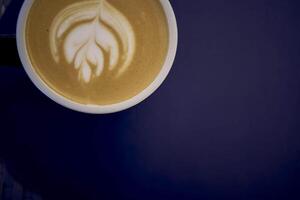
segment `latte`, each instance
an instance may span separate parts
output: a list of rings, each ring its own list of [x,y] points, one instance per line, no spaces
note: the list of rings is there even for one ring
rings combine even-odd
[[[25,38],[26,48],[32,66],[43,82],[54,91],[68,99],[82,104],[107,105],[122,102],[137,95],[153,82],[162,68],[167,55],[169,42],[169,31],[165,13],[159,0],[59,0],[35,0],[30,8],[27,18],[25,30]]]

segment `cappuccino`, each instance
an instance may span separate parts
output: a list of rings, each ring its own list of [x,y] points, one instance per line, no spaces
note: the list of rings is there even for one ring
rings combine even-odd
[[[115,104],[129,99],[137,95],[153,82],[162,68],[167,55],[169,43],[169,33],[167,20],[165,13],[159,0],[59,0],[35,0],[30,8],[27,18],[25,30],[25,38],[26,48],[32,66],[43,82],[54,91],[68,99],[83,104],[104,105]]]

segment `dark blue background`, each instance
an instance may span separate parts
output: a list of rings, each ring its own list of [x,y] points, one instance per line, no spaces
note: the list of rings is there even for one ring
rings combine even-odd
[[[35,88],[21,68],[0,67],[0,115],[1,119],[0,156],[5,159],[9,171],[25,186],[51,200],[70,199],[90,200],[109,199],[135,200],[198,199],[242,199],[246,200],[277,199],[300,199],[300,44],[300,1],[287,0],[171,0],[177,17],[179,32],[179,40],[178,53],[172,70],[167,80],[154,95],[136,107],[120,113],[98,116],[79,113],[63,108],[50,100]],[[1,33],[14,33],[14,26],[7,27],[4,23],[13,24],[17,11],[18,0],[14,0],[16,5],[11,7],[11,18],[8,13],[0,24]]]

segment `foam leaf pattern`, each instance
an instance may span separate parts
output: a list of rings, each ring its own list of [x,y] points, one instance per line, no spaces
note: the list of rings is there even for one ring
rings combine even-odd
[[[124,15],[105,0],[98,0],[96,1],[84,1],[70,5],[59,13],[55,18],[50,28],[50,49],[54,60],[58,63],[63,59],[69,64],[74,66],[75,69],[78,70],[78,80],[82,80],[86,83],[89,83],[92,79],[100,76],[106,66],[109,71],[117,70],[117,76],[119,76],[126,71],[132,60],[135,50],[135,39],[134,32],[128,20]],[[64,58],[63,58],[59,55],[64,55]],[[118,69],[114,68],[119,65]]]

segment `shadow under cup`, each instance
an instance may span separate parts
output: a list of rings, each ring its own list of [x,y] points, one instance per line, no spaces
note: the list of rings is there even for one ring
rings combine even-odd
[[[17,25],[17,45],[20,59],[26,72],[32,81],[39,89],[43,93],[57,103],[68,108],[76,111],[94,114],[103,114],[116,112],[124,110],[129,108],[141,102],[151,95],[156,89],[160,86],[167,76],[173,64],[175,58],[177,47],[177,42],[178,38],[176,18],[171,5],[168,0],[159,0],[165,13],[167,19],[167,23],[169,31],[169,43],[166,58],[162,67],[159,73],[151,84],[138,94],[130,99],[123,101],[119,103],[107,105],[100,105],[82,104],[71,100],[61,95],[48,86],[41,78],[37,73],[33,67],[29,58],[27,50],[25,34],[26,23],[29,12],[34,0],[25,0],[19,15]]]

